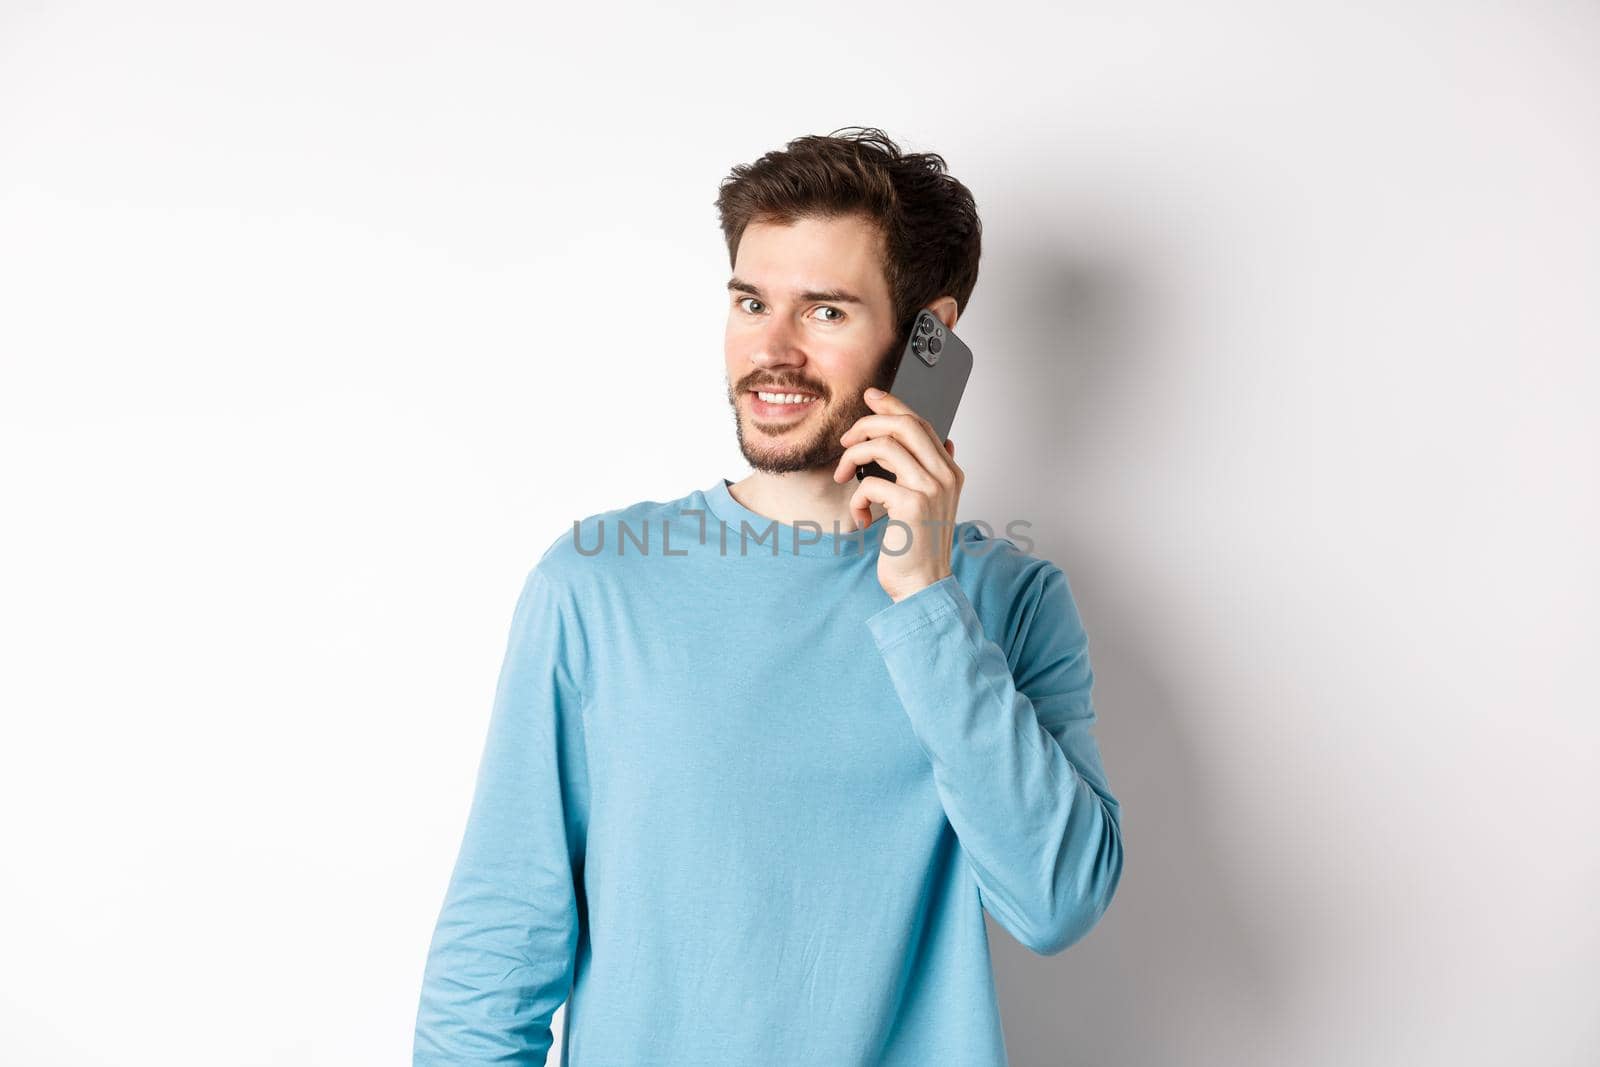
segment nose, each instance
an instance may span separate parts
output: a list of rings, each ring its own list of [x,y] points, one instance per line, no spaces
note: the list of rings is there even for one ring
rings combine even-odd
[[[756,346],[749,357],[754,365],[768,370],[803,365],[806,361],[805,355],[796,341],[794,328],[782,316],[774,315],[764,326]]]

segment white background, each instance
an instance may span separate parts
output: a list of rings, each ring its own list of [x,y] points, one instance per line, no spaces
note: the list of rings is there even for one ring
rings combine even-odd
[[[1036,550],[1066,568],[1090,632],[1104,760],[1124,809],[1128,864],[1103,924],[1063,956],[1034,958],[990,924],[1014,1064],[1590,1064],[1600,1059],[1600,797],[1596,797],[1600,294],[1600,13],[1592,3],[714,5],[567,10],[508,4],[7,2],[0,8],[0,638],[2,642],[0,1046],[14,1065],[374,1065],[407,1062],[424,954],[463,826],[511,610],[527,568],[574,517],[743,475],[722,390],[726,259],[712,204],[725,171],[801,134],[876,124],[911,150],[938,150],[977,197],[986,230],[982,277],[960,328],[980,359],[953,435],[968,474],[962,517],[1032,521]]]

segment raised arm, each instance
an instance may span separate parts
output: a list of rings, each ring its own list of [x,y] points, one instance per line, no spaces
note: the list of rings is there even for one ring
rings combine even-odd
[[[867,622],[905,710],[932,763],[935,784],[949,820],[976,878],[983,907],[1021,943],[1039,955],[1056,954],[1084,936],[1107,909],[1120,879],[1123,858],[1119,804],[1110,791],[1093,733],[1092,681],[1086,634],[1063,572],[1050,561],[1038,560],[1008,618],[1007,633],[1015,633],[1016,668],[988,635],[953,574],[869,616]]]

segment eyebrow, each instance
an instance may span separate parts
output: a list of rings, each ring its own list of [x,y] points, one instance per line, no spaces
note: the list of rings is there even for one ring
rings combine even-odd
[[[846,290],[834,288],[825,290],[808,290],[798,294],[799,301],[806,302],[851,303],[864,305],[867,301]],[[747,293],[765,300],[765,294],[758,286],[734,276],[728,282],[728,291]]]

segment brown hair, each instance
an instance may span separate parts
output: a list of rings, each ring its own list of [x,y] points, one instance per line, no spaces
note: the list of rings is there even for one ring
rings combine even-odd
[[[936,153],[905,153],[879,128],[846,127],[826,136],[802,136],[748,164],[735,166],[722,182],[716,202],[732,265],[745,228],[752,222],[791,224],[801,218],[862,214],[877,225],[885,240],[884,270],[899,327],[903,332],[921,308],[946,293],[956,299],[959,313],[964,312],[977,280],[981,250],[981,226],[973,196],[965,185],[946,172],[944,159]]]

